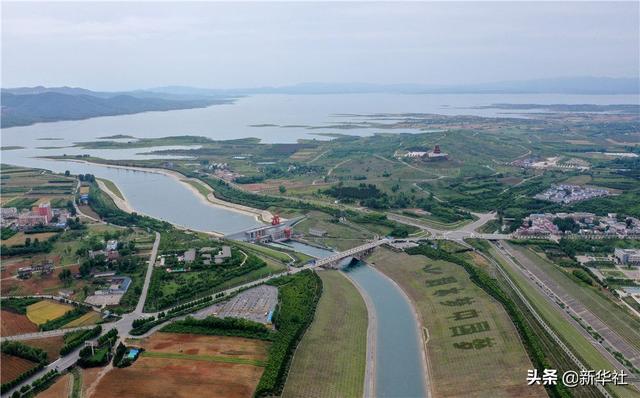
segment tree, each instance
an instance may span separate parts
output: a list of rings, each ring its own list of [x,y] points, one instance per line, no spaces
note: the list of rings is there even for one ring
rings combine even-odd
[[[279,188],[279,192],[282,194],[284,194],[287,190],[285,186],[284,185],[280,185]]]
[[[71,280],[72,276],[72,274],[70,270],[69,269],[65,269],[61,271],[59,275],[58,275],[60,280],[64,282],[65,284],[69,282]]]
[[[25,247],[29,247],[31,244],[31,238],[26,238],[24,244]]]

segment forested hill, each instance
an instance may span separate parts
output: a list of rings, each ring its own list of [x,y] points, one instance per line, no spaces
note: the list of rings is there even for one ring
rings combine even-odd
[[[16,94],[3,90],[1,96],[2,109],[1,114],[1,128],[27,125],[39,122],[47,122],[67,120],[77,120],[100,116],[107,116],[138,113],[148,111],[161,111],[181,109],[200,108],[215,104],[228,103],[231,99],[219,98],[173,99],[161,98],[161,94],[155,97],[145,93],[145,95],[118,94],[108,97],[101,93],[97,95],[66,93],[51,91],[40,92],[25,94]]]

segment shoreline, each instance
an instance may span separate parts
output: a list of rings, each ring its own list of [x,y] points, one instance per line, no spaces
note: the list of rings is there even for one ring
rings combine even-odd
[[[93,162],[77,159],[64,160],[55,158],[49,160],[63,161],[67,161],[111,168],[160,174],[172,178],[190,190],[201,202],[210,206],[232,211],[242,214],[254,217],[256,221],[263,222],[270,222],[272,217],[271,213],[265,210],[256,209],[250,207],[229,202],[216,198],[213,194],[213,189],[198,179],[188,177],[176,171],[159,168],[149,168],[134,166],[125,166]],[[199,184],[206,189],[210,191],[206,197],[195,187],[186,181],[190,181]],[[120,190],[127,203],[126,208],[134,209],[128,202],[124,193]],[[115,185],[117,186],[116,182],[110,181]],[[116,198],[121,201],[123,199]]]
[[[131,205],[126,199],[126,195],[121,191],[122,196],[125,198],[124,200],[119,197],[112,191],[107,187],[105,183],[96,179],[96,181],[98,184],[99,188],[113,200],[115,205],[122,211],[129,213],[135,213],[149,217],[155,219],[168,222],[175,227],[182,230],[186,230],[208,234],[221,239],[225,235],[217,231],[205,231],[187,227],[182,225],[167,221],[147,214],[143,212],[138,211],[134,208]],[[118,187],[112,180],[111,182]],[[102,178],[102,180],[108,180],[103,178]]]

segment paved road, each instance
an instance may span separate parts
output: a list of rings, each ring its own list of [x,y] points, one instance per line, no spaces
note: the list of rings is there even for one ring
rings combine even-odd
[[[553,308],[561,314],[563,318],[573,326],[575,330],[579,333],[596,348],[599,352],[614,368],[619,369],[624,368],[604,346],[612,346],[605,337],[605,343],[601,344],[592,337],[571,315],[576,313],[565,303],[565,309],[561,308],[556,302],[562,301],[560,297],[556,295],[550,287],[546,285],[544,280],[541,280],[529,270],[516,262],[517,258],[511,256],[512,251],[506,248],[506,246],[501,244],[497,244],[493,246],[497,249],[497,252],[513,270],[522,274],[530,285],[539,292],[550,305]],[[640,382],[633,382],[633,383],[640,391]],[[631,371],[626,370],[627,374],[631,374]]]
[[[72,328],[52,330],[48,331],[29,333],[11,336],[6,336],[1,338],[0,341],[20,341],[59,336],[75,331],[91,329],[96,326],[94,325],[90,326],[84,326]]]
[[[445,239],[459,241],[469,238],[475,238],[493,240],[503,240],[512,238],[511,234],[503,234],[483,233],[475,232],[475,230],[496,217],[496,213],[473,213],[478,219],[473,222],[464,225],[459,228],[451,230],[446,230],[427,225],[419,220],[410,217],[392,213],[387,213],[387,217],[392,220],[407,225],[411,225],[429,233],[433,239]]]
[[[557,344],[558,348],[565,352],[570,359],[577,365],[580,370],[589,370],[575,354],[568,348],[564,342],[539,314],[535,308],[531,304],[526,296],[522,293],[520,289],[505,271],[502,266],[497,263],[492,257],[485,255],[477,250],[476,252],[494,265],[514,291],[517,294],[536,320],[555,342]],[[600,391],[605,398],[612,398],[609,393],[602,384],[596,384],[596,388]],[[509,267],[514,266],[518,268],[514,262],[503,253],[498,250],[498,255],[504,258]]]
[[[134,311],[134,313],[139,315],[143,313],[144,303],[145,303],[152,275],[152,274],[156,259],[161,237],[160,233],[156,232],[155,235],[155,239],[150,256],[148,262],[148,266],[140,298]]]
[[[640,350],[628,342],[616,332],[614,328],[610,327],[601,319],[591,311],[581,302],[568,292],[558,283],[541,267],[537,263],[509,245],[507,242],[501,245],[500,250],[512,256],[532,274],[559,300],[575,314],[602,336],[605,341],[617,351],[622,353],[634,366],[640,368]]]

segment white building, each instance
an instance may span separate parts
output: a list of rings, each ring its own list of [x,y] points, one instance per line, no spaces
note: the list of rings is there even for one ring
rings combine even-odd
[[[640,264],[640,249],[626,249],[616,248],[614,251],[614,255],[620,264]]]

